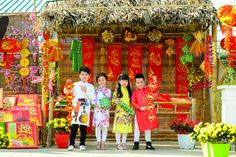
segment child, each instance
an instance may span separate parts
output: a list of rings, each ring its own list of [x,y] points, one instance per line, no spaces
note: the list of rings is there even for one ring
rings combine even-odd
[[[93,126],[97,127],[96,128],[95,132],[97,141],[97,144],[96,149],[99,150],[103,150],[105,149],[105,145],[107,134],[107,129],[109,126],[109,108],[106,108],[102,106],[102,100],[105,100],[109,102],[107,103],[110,103],[111,97],[111,90],[107,88],[106,89],[107,75],[104,73],[99,73],[96,78],[97,84],[98,82],[99,87],[95,89],[95,96],[94,113]],[[101,139],[102,137],[102,141]]]
[[[135,118],[134,137],[134,143],[133,150],[138,150],[139,148],[139,143],[140,131],[144,131],[145,133],[146,147],[147,150],[155,150],[151,143],[151,129],[157,128],[158,126],[158,122],[156,114],[156,109],[152,101],[147,103],[147,101],[146,96],[159,89],[161,87],[157,84],[157,80],[155,75],[153,78],[154,82],[153,81],[154,88],[148,88],[145,86],[145,82],[144,75],[142,74],[137,74],[135,77],[136,90],[133,92],[132,97],[132,102],[135,108],[136,114]]]
[[[90,104],[94,104],[95,100],[95,93],[94,86],[88,82],[90,75],[90,70],[89,68],[84,66],[80,68],[79,73],[80,82],[75,82],[73,83],[74,87],[71,91],[73,93],[74,97],[72,101],[72,103],[75,108],[72,112],[72,123],[70,136],[70,140],[68,148],[69,151],[75,150],[74,149],[75,140],[78,129],[79,126],[80,128],[80,150],[82,151],[86,150],[85,144],[87,127],[89,124]],[[68,92],[64,87],[64,93],[67,94]],[[67,82],[72,82],[72,81],[68,79]]]
[[[129,78],[127,74],[120,74],[118,78],[118,85],[117,90],[113,95],[113,101],[116,105],[116,109],[115,113],[113,129],[113,134],[114,132],[116,137],[117,149],[120,150],[125,150],[127,149],[126,144],[127,135],[128,133],[132,133],[132,119],[131,115],[124,110],[119,104],[122,102],[123,103],[129,107],[131,106],[131,96],[132,94],[129,81]],[[121,141],[121,134],[122,136],[122,144]]]

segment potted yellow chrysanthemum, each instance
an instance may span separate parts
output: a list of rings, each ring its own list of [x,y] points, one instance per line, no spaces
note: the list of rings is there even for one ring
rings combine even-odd
[[[9,146],[10,142],[10,138],[8,134],[5,134],[3,127],[0,127],[0,148],[5,148]]]
[[[64,118],[54,118],[54,119],[48,122],[47,125],[48,128],[52,128],[55,129],[56,133],[55,136],[58,149],[59,148],[67,148],[68,144],[69,135],[70,129],[70,125],[66,119]]]
[[[236,126],[225,123],[202,123],[203,122],[200,123],[194,127],[194,130],[190,135],[193,139],[202,143],[203,147],[203,151],[204,157],[206,156],[211,157],[227,157],[229,152],[230,146],[230,142],[236,143],[235,142],[236,138]],[[206,148],[205,150],[204,152],[204,148]]]

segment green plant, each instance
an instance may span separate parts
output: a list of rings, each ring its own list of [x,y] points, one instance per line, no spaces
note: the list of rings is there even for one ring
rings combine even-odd
[[[172,122],[171,122],[168,124],[170,128],[176,132],[176,133],[181,134],[188,134],[192,132],[194,128],[194,126],[198,124],[199,122],[200,121],[190,120],[179,118],[174,119]]]
[[[225,85],[236,85],[236,73],[234,69],[232,68],[227,67],[226,70],[227,72],[222,84]]]
[[[202,143],[206,143],[210,142],[211,143],[227,143],[231,142],[235,143],[236,139],[236,126],[225,123],[204,123],[202,122],[200,123],[194,127],[193,131],[190,135],[193,140],[198,141]]]
[[[53,118],[55,119],[51,120],[46,124],[47,128],[52,128],[56,130],[56,133],[63,134],[68,134],[70,131],[70,124],[68,122],[65,118]]]
[[[10,139],[9,135],[4,133],[4,131],[2,127],[0,127],[0,147],[5,148],[10,145]]]

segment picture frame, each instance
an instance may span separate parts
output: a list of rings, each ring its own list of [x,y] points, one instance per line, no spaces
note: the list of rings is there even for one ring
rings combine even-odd
[[[12,141],[8,147],[6,147],[12,149],[19,148],[38,148],[38,142],[37,131],[36,126],[34,122],[7,122],[6,125],[6,131],[9,135]]]
[[[3,99],[3,107],[5,108],[9,108],[10,106],[10,108],[14,106],[16,106],[17,96],[4,96]]]

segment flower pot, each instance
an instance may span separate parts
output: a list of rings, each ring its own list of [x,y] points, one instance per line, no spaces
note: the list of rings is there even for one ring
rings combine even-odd
[[[190,138],[189,134],[178,134],[178,139],[179,147],[182,149],[194,149],[195,145],[195,141]]]
[[[209,143],[201,143],[202,147],[203,155],[203,157],[211,157],[209,145]]]
[[[229,143],[225,144],[216,144],[210,143],[209,145],[211,157],[228,157],[228,156],[230,149],[230,145]]]
[[[69,137],[71,135],[67,134],[56,134],[55,136],[56,140],[57,148],[67,148],[68,147],[68,143]]]

